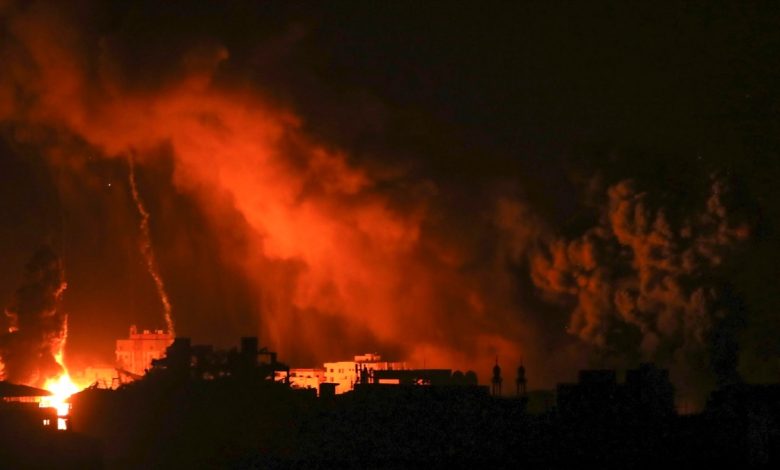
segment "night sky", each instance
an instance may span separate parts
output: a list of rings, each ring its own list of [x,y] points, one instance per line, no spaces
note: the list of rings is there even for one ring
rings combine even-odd
[[[163,328],[162,307],[139,250],[139,215],[128,186],[128,155],[136,158],[139,192],[150,214],[151,242],[171,299],[178,334],[223,346],[235,345],[241,335],[256,334],[291,365],[307,366],[371,351],[423,365],[476,370],[484,382],[496,355],[508,371],[525,362],[533,389],[572,379],[580,367],[631,367],[644,360],[670,367],[675,384],[693,399],[719,382],[777,380],[780,366],[778,223],[780,216],[776,182],[780,174],[778,108],[780,36],[777,13],[767,7],[609,2],[531,3],[487,2],[165,2],[0,2],[0,12],[0,302],[7,306],[21,281],[25,263],[43,243],[62,256],[68,285],[62,308],[69,316],[68,362],[81,365],[112,361],[114,342],[130,327]]]

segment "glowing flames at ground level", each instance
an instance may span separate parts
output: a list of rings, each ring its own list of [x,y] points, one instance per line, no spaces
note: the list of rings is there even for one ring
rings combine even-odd
[[[47,381],[44,388],[53,394],[42,398],[39,407],[56,408],[58,419],[57,428],[63,430],[67,430],[67,419],[70,409],[70,404],[68,400],[70,396],[81,390],[71,379],[67,371],[55,379],[51,379]]]
[[[64,364],[61,350],[55,357],[56,362],[61,366],[63,371],[58,377],[49,379],[45,383],[43,388],[53,394],[42,398],[39,404],[40,408],[54,408],[57,412],[57,429],[62,430],[67,430],[67,417],[70,411],[69,397],[86,387],[79,387],[71,378],[67,368]],[[49,425],[48,420],[44,420],[44,425]]]

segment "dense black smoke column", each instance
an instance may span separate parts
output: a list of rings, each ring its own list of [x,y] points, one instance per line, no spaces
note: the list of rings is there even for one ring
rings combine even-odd
[[[0,356],[4,365],[3,379],[16,383],[42,387],[48,378],[54,378],[63,371],[55,356],[61,352],[66,333],[67,316],[57,309],[66,287],[61,259],[49,248],[44,247],[37,251],[26,267],[24,279],[21,286],[16,292],[11,303],[6,309],[7,331],[0,336]]]
[[[724,268],[752,235],[752,224],[744,213],[746,205],[737,200],[727,181],[714,177],[704,207],[686,211],[658,203],[650,193],[638,190],[635,181],[625,180],[609,187],[599,223],[575,239],[554,238],[542,246],[531,258],[533,282],[544,292],[573,302],[574,307],[569,324],[569,332],[607,353],[656,361],[669,365],[683,367],[683,379],[691,382],[688,388],[705,388],[704,377],[692,378],[708,366],[719,385],[737,381],[737,334],[743,324],[744,308],[725,280]]]
[[[168,333],[175,336],[171,306],[164,283],[159,273],[153,248],[151,244],[151,240],[149,226],[150,215],[146,209],[140,197],[137,187],[135,175],[135,168],[132,155],[128,155],[129,169],[129,182],[132,195],[141,218],[140,227],[141,237],[140,250],[144,258],[149,273],[153,279],[164,310],[164,316]]]

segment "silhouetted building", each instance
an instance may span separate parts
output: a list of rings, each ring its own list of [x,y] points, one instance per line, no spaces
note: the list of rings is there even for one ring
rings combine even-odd
[[[575,384],[559,384],[557,390],[557,401],[558,409],[562,414],[570,416],[599,416],[606,417],[619,415],[625,418],[629,416],[661,418],[675,414],[674,401],[674,389],[669,379],[668,370],[658,368],[651,364],[642,364],[639,368],[626,371],[626,381],[622,384],[618,384],[616,370],[584,370],[579,372],[579,381]]]
[[[577,384],[559,384],[557,390],[557,403],[559,411],[565,415],[586,415],[607,413],[614,410],[617,396],[617,387],[616,372],[612,370],[584,370],[579,372],[579,379]]]
[[[525,374],[525,368],[522,364],[517,368],[516,389],[516,393],[518,397],[523,397],[527,396],[527,382]]]
[[[0,381],[0,467],[4,469],[51,468],[76,468],[80,469],[103,468],[100,441],[89,438],[73,430],[65,417],[58,416],[56,408],[46,406],[41,407],[52,394],[46,390]]]
[[[214,351],[210,345],[191,345],[190,338],[182,337],[177,337],[167,349],[164,357],[152,361],[152,372],[182,379],[211,380],[222,377],[232,377],[273,381],[281,373],[282,381],[288,383],[289,367],[278,361],[276,353],[265,348],[258,349],[257,337],[246,337],[241,339],[241,346],[239,350],[233,349],[229,351]]]
[[[42,427],[49,429],[57,429],[58,416],[56,408],[46,407],[42,408],[40,403],[53,394],[49,391],[24,385],[15,384],[5,381],[0,381],[0,428],[13,429],[34,429]]]
[[[646,415],[658,417],[663,416],[670,416],[675,413],[674,398],[674,388],[669,378],[669,372],[665,369],[660,369],[649,363],[643,363],[637,369],[627,370],[623,389],[627,407],[635,414]]]
[[[336,394],[336,389],[339,384],[328,382],[321,382],[319,388],[319,396],[323,399],[327,399],[334,398]]]

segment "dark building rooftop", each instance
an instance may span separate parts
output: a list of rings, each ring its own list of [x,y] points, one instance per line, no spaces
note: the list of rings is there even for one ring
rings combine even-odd
[[[23,397],[33,397],[48,396],[52,395],[50,391],[34,387],[12,383],[5,381],[0,381],[0,398]]]

